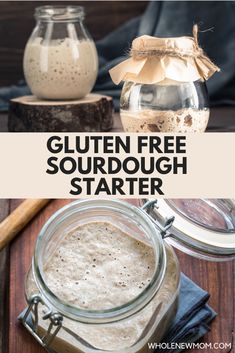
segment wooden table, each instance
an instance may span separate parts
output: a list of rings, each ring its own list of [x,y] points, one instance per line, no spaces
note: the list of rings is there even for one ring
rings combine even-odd
[[[69,200],[54,200],[43,210],[36,217],[12,243],[8,249],[3,251],[1,255],[1,326],[0,332],[3,338],[2,342],[3,346],[2,352],[17,353],[43,353],[44,350],[17,321],[17,316],[26,305],[24,295],[24,279],[30,265],[35,243],[39,230],[52,213],[62,206],[71,201]],[[210,332],[203,338],[202,342],[220,342],[231,343],[233,340],[233,334],[235,317],[234,313],[235,285],[235,267],[233,262],[219,263],[212,263],[196,259],[177,251],[182,271],[211,294],[209,303],[218,313],[218,317],[213,321]],[[3,218],[19,204],[20,200],[0,200],[1,219]],[[234,350],[225,349],[217,351],[221,353],[235,352]],[[203,352],[215,352],[206,348]],[[189,351],[195,353],[200,351],[194,350]]]

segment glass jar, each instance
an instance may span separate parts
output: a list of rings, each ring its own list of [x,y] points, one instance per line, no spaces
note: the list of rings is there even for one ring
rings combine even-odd
[[[183,36],[184,37],[164,38],[154,37],[146,35],[141,36],[133,40],[129,58],[112,68],[109,72],[114,83],[117,84],[124,80],[124,85],[121,93],[120,104],[120,110],[123,127],[126,132],[171,132],[175,133],[204,132],[207,126],[209,118],[209,109],[208,96],[205,81],[209,79],[214,73],[220,70],[206,55],[198,43],[198,25],[193,25],[193,37]]]
[[[225,261],[235,259],[235,199],[230,199],[161,199],[157,200],[142,200],[141,205],[149,203],[148,211],[151,217],[163,226],[169,218],[174,220],[170,230],[170,235],[165,240],[167,243],[184,252],[195,257],[211,261]]]
[[[143,84],[129,81],[125,82],[122,90],[120,102],[120,114],[123,127],[126,132],[172,132],[176,133],[201,132],[205,132],[209,119],[209,104],[207,91],[205,82],[201,80],[185,82],[180,82],[168,79],[155,84]]]
[[[91,92],[96,80],[98,68],[98,59],[95,45],[83,23],[84,17],[84,11],[82,7],[78,6],[70,6],[56,5],[54,6],[44,6],[36,8],[35,15],[37,22],[25,49],[23,66],[26,81],[32,93],[40,99],[57,100],[70,100],[79,99],[84,97]]]
[[[113,352],[148,352],[148,342],[159,342],[163,337],[176,314],[178,301],[180,272],[176,256],[171,246],[166,244],[163,238],[170,225],[169,221],[165,230],[159,228],[144,210],[127,203],[115,200],[84,200],[74,202],[64,207],[53,215],[42,228],[37,241],[31,269],[28,274],[26,282],[26,296],[29,306],[24,315],[22,322],[37,340],[44,346],[61,353],[102,351]],[[101,222],[108,222],[126,234],[124,238],[133,241],[136,246],[145,245],[151,252],[153,271],[149,280],[139,286],[138,295],[132,296],[127,295],[128,300],[120,303],[116,306],[101,307],[97,309],[75,305],[70,299],[69,293],[73,291],[73,283],[67,279],[77,272],[86,260],[84,253],[95,247],[96,253],[89,271],[99,265],[100,259],[108,258],[112,255],[110,249],[106,250],[94,245],[94,240],[86,245],[86,250],[79,252],[74,243],[69,251],[67,247],[59,248],[67,234],[78,242],[81,250],[81,236],[87,236],[87,233],[70,233],[76,226],[85,227],[95,221],[97,228]],[[129,243],[120,243],[116,229],[110,236],[114,245],[119,243],[119,258],[114,260],[123,261],[132,265],[137,277],[141,276],[141,271],[145,271],[145,255],[149,258],[148,254],[142,253],[141,262],[136,261],[135,250],[132,254],[126,253]],[[86,297],[97,299],[100,304],[101,293],[106,284],[107,279],[115,283],[115,268],[110,267],[105,275],[106,262],[102,262],[102,277],[89,292],[85,290]],[[59,270],[63,276],[61,285],[66,289],[67,297],[61,297],[51,285],[50,280],[57,283]],[[129,282],[127,273],[125,279],[121,278],[121,291],[116,293],[116,300],[120,302],[125,292]],[[53,261],[63,256],[62,267],[54,267],[54,274],[48,278],[48,266],[52,266]],[[74,250],[78,259],[73,268],[67,268],[66,255],[70,256]],[[125,265],[122,271],[128,271],[130,277],[131,269]],[[82,287],[76,294],[82,298],[83,293]],[[100,275],[98,271],[96,275],[99,279]],[[112,298],[112,291],[108,294]],[[85,277],[83,284],[87,282]]]

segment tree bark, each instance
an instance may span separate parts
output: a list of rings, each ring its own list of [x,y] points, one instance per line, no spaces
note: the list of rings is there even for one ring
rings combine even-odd
[[[8,127],[10,132],[103,132],[108,131],[112,128],[113,120],[113,102],[111,97],[95,94],[91,94],[83,99],[74,101],[47,101],[39,100],[33,96],[28,96],[12,99],[10,103]]]

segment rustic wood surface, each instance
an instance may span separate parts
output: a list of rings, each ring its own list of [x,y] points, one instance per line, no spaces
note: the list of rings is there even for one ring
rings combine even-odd
[[[46,4],[42,1],[0,1],[0,86],[14,84],[23,77],[23,71],[22,64],[24,47],[35,25],[34,15],[33,17],[35,7]],[[101,38],[124,22],[143,13],[147,5],[148,1],[70,1],[69,4],[81,5],[85,7],[86,14],[86,18],[85,22],[89,31],[94,39],[97,40]],[[53,1],[53,4],[66,4],[66,1]]]
[[[0,224],[0,251],[4,249],[18,234],[34,217],[51,199],[26,199],[14,211],[9,214],[9,216],[4,219]]]
[[[8,343],[7,341],[8,335],[8,310],[9,288],[9,256],[8,252],[9,248],[7,247],[0,252],[0,352],[5,352],[4,347],[6,347]],[[4,220],[8,216],[9,210],[9,200],[0,200],[0,222]]]
[[[66,101],[46,101],[37,99],[35,96],[26,96],[14,99],[11,100],[9,109],[8,128],[10,132],[56,132],[60,131],[67,132],[105,132],[111,130],[113,123],[113,113],[114,109],[113,105],[113,101],[111,97],[98,94],[88,94],[85,98],[68,102]]]
[[[17,316],[26,305],[24,297],[24,279],[30,265],[36,239],[39,231],[44,223],[57,209],[71,201],[69,200],[55,200],[48,204],[25,229],[19,235],[11,244],[10,249],[10,267],[6,267],[9,271],[10,278],[8,286],[9,290],[9,306],[8,317],[4,315],[5,328],[8,327],[9,338],[7,341],[6,332],[4,341],[5,349],[1,352],[12,353],[41,353],[45,352],[44,350],[17,321]],[[181,266],[181,270],[189,276],[194,281],[211,294],[210,305],[218,312],[218,316],[212,324],[210,332],[203,338],[202,342],[220,342],[231,343],[233,339],[234,322],[235,318],[234,307],[235,292],[234,281],[234,263],[230,262],[222,263],[213,263],[196,259],[177,251]],[[1,212],[5,214],[9,211],[7,201],[1,201]],[[11,212],[21,201],[19,200],[10,200],[9,204]],[[191,353],[213,353],[216,351],[209,349],[203,350],[190,350]],[[232,350],[227,349],[218,351],[220,353],[235,353],[234,347]]]

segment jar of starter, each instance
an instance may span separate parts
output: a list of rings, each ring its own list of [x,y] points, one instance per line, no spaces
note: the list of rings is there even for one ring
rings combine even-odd
[[[153,37],[145,35],[135,39],[132,44],[131,57],[117,66],[110,70],[111,77],[116,84],[124,80],[120,101],[120,114],[123,127],[126,132],[172,132],[177,133],[200,132],[204,132],[207,126],[209,118],[209,104],[207,91],[205,82],[214,72],[219,70],[205,55],[198,44],[197,37],[197,26],[194,26],[194,37],[162,38]]]
[[[213,260],[223,260],[235,257],[235,223],[234,202],[230,200],[141,200],[142,208],[137,207],[125,202],[116,200],[83,200],[73,202],[56,212],[46,223],[39,234],[31,267],[26,280],[26,295],[28,306],[21,318],[23,324],[37,340],[43,346],[54,352],[63,353],[91,352],[96,351],[105,352],[149,352],[149,342],[160,342],[173,320],[177,311],[180,272],[177,258],[170,243],[184,251],[197,256]]]
[[[165,243],[159,230],[144,210],[127,203],[115,200],[84,200],[74,202],[56,212],[42,228],[37,241],[32,266],[26,281],[26,295],[29,307],[22,320],[24,324],[43,346],[51,348],[53,352],[66,353],[102,351],[115,352],[147,352],[147,341],[160,341],[176,314],[178,301],[180,272],[177,259],[172,248]]]
[[[52,6],[49,5],[36,8],[35,15],[37,23],[26,46],[24,54],[24,72],[26,81],[33,94],[41,99],[54,100],[68,100],[79,99],[84,97],[91,92],[97,76],[98,68],[98,58],[95,45],[86,28],[83,23],[84,17],[84,8],[79,6],[58,5]]]

